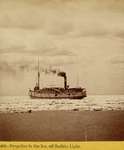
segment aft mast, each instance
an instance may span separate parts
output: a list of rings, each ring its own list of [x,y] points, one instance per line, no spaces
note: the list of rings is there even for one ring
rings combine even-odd
[[[39,62],[39,56],[38,58],[38,87],[40,90],[40,75]]]

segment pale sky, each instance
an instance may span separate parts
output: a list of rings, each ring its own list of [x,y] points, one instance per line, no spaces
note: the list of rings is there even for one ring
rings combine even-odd
[[[28,89],[34,86],[36,79],[36,68],[38,55],[40,59],[40,68],[53,68],[62,70],[67,72],[68,78],[68,82],[72,87],[77,86],[81,86],[86,88],[89,94],[124,94],[124,0],[0,0],[0,95],[27,95]],[[53,84],[57,86],[63,86],[63,80],[56,76],[51,75],[46,75],[41,71],[41,87],[47,86]]]

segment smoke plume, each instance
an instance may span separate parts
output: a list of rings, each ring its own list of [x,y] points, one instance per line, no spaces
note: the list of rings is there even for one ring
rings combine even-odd
[[[66,73],[64,72],[60,72],[56,75],[66,78]]]

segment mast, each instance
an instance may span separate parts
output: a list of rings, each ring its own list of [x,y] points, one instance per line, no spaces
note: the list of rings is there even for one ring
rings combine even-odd
[[[40,88],[40,75],[39,62],[39,56],[38,58],[38,88]]]

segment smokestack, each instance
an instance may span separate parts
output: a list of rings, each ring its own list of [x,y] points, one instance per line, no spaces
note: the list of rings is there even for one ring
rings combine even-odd
[[[56,75],[63,77],[64,77],[64,88],[67,89],[67,77],[65,72],[60,72]]]
[[[67,77],[65,75],[64,80],[64,88],[67,89]]]

